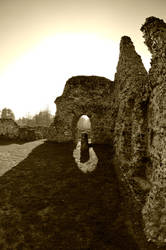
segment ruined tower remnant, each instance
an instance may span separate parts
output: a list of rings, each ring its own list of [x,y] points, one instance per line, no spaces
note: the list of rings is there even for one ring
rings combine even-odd
[[[150,157],[151,161],[151,165],[148,172],[148,178],[152,185],[152,187],[147,197],[145,205],[143,211],[143,217],[145,224],[145,232],[147,239],[154,242],[159,245],[166,244],[166,23],[162,20],[158,18],[153,17],[149,17],[144,24],[141,29],[144,35],[145,43],[148,47],[149,51],[152,53],[151,68],[149,72],[150,88],[151,91],[149,96],[148,117],[148,153]]]
[[[91,125],[92,141],[96,143],[103,143],[108,140],[108,136],[107,136],[109,128],[105,126],[104,121],[108,119],[106,117],[108,109],[111,109],[111,105],[110,98],[112,94],[113,86],[113,82],[103,77],[91,76],[76,76],[68,80],[65,86],[62,96],[58,97],[55,102],[57,107],[56,115],[54,121],[49,130],[48,139],[52,141],[63,142],[74,141],[76,137],[77,123],[80,117],[85,114],[89,117],[91,121]]]
[[[130,38],[126,36],[121,38],[120,47],[120,53],[119,60],[117,68],[117,72],[115,76],[115,89],[114,94],[116,97],[116,106],[117,114],[115,126],[114,138],[116,154],[120,161],[121,161],[122,165],[126,165],[126,173],[131,170],[139,172],[139,170],[142,171],[142,159],[146,154],[146,137],[147,123],[146,119],[148,92],[148,75],[143,64],[140,56],[136,52],[133,44]]]

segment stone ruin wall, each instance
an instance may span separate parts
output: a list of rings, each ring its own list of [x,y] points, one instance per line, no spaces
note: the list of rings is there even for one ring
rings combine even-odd
[[[114,145],[115,155],[115,164],[118,167],[122,184],[127,202],[130,203],[129,210],[130,215],[135,219],[138,214],[138,221],[132,221],[133,230],[141,232],[137,239],[142,245],[142,249],[155,249],[166,245],[166,24],[159,18],[149,17],[141,29],[144,34],[145,42],[152,54],[151,67],[149,73],[147,73],[140,57],[136,52],[130,37],[122,37],[120,45],[120,55],[114,82],[110,82],[111,89],[105,88],[107,92],[102,92],[103,84],[93,85],[95,78],[87,77],[75,77],[70,79],[66,84],[63,95],[56,99],[57,110],[54,122],[50,128],[49,133],[49,140],[63,142],[74,140],[75,136],[75,128],[79,117],[83,114],[88,115],[91,121],[94,143],[104,143],[109,142]],[[86,81],[92,83],[87,86],[83,86]],[[98,82],[101,82],[102,78],[98,78]],[[144,236],[140,235],[144,230]],[[142,239],[146,235],[146,240]]]
[[[39,126],[34,128],[30,127],[20,127],[14,120],[10,119],[0,119],[0,139],[18,140],[25,141],[31,141],[39,139],[42,139],[47,137],[48,128],[46,127]]]
[[[135,172],[142,172],[141,164],[146,154],[146,139],[147,123],[147,119],[146,115],[147,111],[148,91],[149,87],[148,75],[145,69],[140,56],[136,52],[133,44],[130,38],[125,36],[126,37],[122,37],[120,45],[120,53],[119,60],[117,68],[117,72],[115,76],[115,88],[114,95],[116,96],[116,100],[115,104],[117,117],[115,118],[114,139],[114,145],[116,154],[120,160],[126,174],[131,177]]]
[[[116,115],[115,119],[114,136],[115,162],[114,164],[118,169],[121,191],[127,208],[128,218],[131,222],[133,235],[139,243],[143,237],[142,229],[141,212],[143,205],[144,194],[138,185],[134,180],[141,180],[146,178],[146,174],[145,172],[146,168],[145,164],[147,157],[147,111],[149,91],[149,83],[148,74],[143,64],[140,56],[136,52],[133,44],[130,38],[126,36],[121,38],[119,61],[117,67],[117,71],[115,75],[115,86],[114,95],[116,96],[115,105],[115,111]]]
[[[162,247],[166,247],[166,24],[160,19],[153,17],[147,18],[141,29],[144,35],[145,43],[152,54],[151,68],[148,74],[146,72],[140,58],[136,53],[130,39],[126,37],[122,38],[120,46],[120,55],[115,78],[116,111],[117,113],[116,122],[114,130],[114,141],[115,153],[120,170],[121,180],[127,190],[129,196],[128,201],[131,199],[136,208],[142,215],[142,224],[147,241],[155,244],[153,245],[146,245],[145,249],[155,249],[155,245]]]
[[[152,186],[150,191],[147,197],[145,205],[142,212],[145,225],[145,232],[147,239],[154,242],[159,245],[166,245],[166,24],[160,19],[152,17],[147,18],[145,23],[141,29],[144,35],[145,43],[152,55],[151,68],[149,72],[150,90],[148,110],[148,146],[147,150],[151,163],[148,169],[147,173],[147,177],[150,182]]]
[[[76,76],[68,80],[65,86],[62,96],[58,97],[55,102],[57,107],[56,115],[53,124],[50,126],[48,139],[51,141],[64,142],[75,141],[77,132],[77,123],[79,119],[82,115],[86,115],[90,118],[91,124],[91,134],[93,143],[106,143],[110,140],[113,135],[111,131],[113,125],[110,125],[110,121],[109,112],[113,107],[112,102],[110,97],[113,93],[113,82],[103,77],[91,76]]]
[[[5,137],[9,139],[17,139],[19,135],[19,127],[15,121],[11,119],[0,119],[0,137],[4,137],[5,139]]]

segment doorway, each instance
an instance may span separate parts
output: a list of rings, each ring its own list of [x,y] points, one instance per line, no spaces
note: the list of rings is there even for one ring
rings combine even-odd
[[[91,143],[91,123],[90,118],[86,115],[82,115],[79,119],[77,123],[77,141],[80,141],[81,139],[81,134],[83,133],[87,133],[88,135],[88,142]]]

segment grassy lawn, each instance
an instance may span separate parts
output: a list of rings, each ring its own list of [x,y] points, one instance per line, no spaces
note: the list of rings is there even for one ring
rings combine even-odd
[[[73,144],[62,144],[45,142],[45,143],[35,148],[28,157],[0,178],[0,249],[16,250],[48,250],[56,250],[65,249],[77,250],[81,249],[92,250],[126,250],[136,250],[137,247],[130,235],[127,232],[124,222],[124,217],[122,212],[118,184],[114,170],[111,165],[111,155],[106,145],[95,145],[94,149],[99,159],[97,167],[94,172],[86,174],[82,173],[78,168],[73,157],[73,152],[74,148]]]

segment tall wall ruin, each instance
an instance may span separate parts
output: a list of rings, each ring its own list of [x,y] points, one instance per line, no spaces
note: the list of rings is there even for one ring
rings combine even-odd
[[[120,160],[122,165],[126,166],[126,173],[135,167],[135,171],[139,171],[142,163],[142,158],[144,158],[146,154],[146,142],[147,120],[146,116],[147,108],[149,82],[148,79],[148,75],[145,69],[140,56],[136,52],[133,44],[130,38],[125,36],[126,37],[122,37],[120,44],[120,53],[119,60],[117,68],[117,72],[115,76],[115,88],[114,93],[116,97],[116,110],[117,116],[115,120],[114,143],[116,154]]]
[[[114,82],[101,77],[88,77],[82,76],[70,78],[67,82],[63,94],[56,99],[57,110],[54,122],[50,128],[48,140],[62,142],[75,140],[75,130],[77,122],[80,116],[84,114],[88,115],[91,120],[93,143],[109,143],[114,146],[115,154],[115,160],[119,173],[120,181],[126,192],[124,195],[128,202],[131,202],[130,211],[132,218],[132,213],[137,213],[140,218],[136,230],[139,227],[146,237],[146,242],[151,242],[150,248],[145,244],[142,249],[151,249],[156,249],[156,245],[159,247],[166,245],[166,24],[160,19],[153,17],[149,17],[141,29],[143,32],[146,44],[152,54],[151,68],[148,74],[140,57],[136,52],[133,44],[130,38],[125,36],[121,38],[120,49],[120,55]],[[133,229],[137,222],[133,222]]]
[[[151,18],[147,18],[145,23],[141,29],[143,32],[145,40],[145,44],[147,45],[150,52],[152,53],[151,68],[149,72],[150,92],[149,98],[148,113],[148,146],[147,151],[151,161],[151,165],[148,172],[147,177],[150,182],[152,186],[150,191],[147,197],[145,205],[142,212],[145,225],[145,232],[147,239],[156,243],[159,245],[166,244],[166,24],[160,19],[153,17],[149,17]]]

